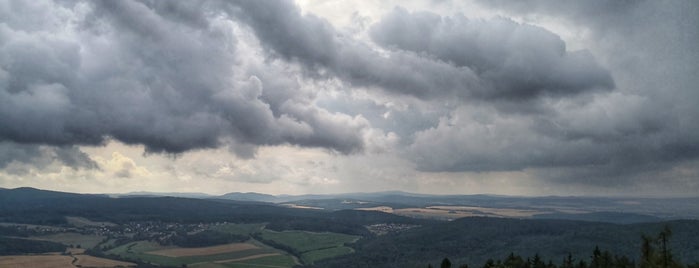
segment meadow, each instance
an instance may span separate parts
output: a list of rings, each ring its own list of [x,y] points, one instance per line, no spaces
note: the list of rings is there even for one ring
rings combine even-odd
[[[259,237],[266,241],[271,241],[276,244],[280,244],[289,248],[300,257],[304,263],[312,264],[316,261],[352,253],[353,249],[345,245],[352,243],[359,239],[359,236],[336,233],[325,232],[321,233],[304,231],[285,231],[281,232],[264,230]]]

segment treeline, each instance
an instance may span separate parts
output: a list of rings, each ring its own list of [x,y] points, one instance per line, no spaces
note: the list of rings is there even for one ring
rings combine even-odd
[[[0,255],[11,255],[20,254],[35,253],[58,252],[63,252],[66,247],[65,245],[53,242],[47,241],[30,240],[26,239],[3,237],[0,237]]]
[[[192,234],[188,234],[185,232],[179,232],[175,235],[171,237],[167,241],[163,241],[163,244],[173,244],[182,247],[202,247],[219,245],[237,242],[243,242],[249,239],[249,236],[238,235],[232,234],[209,230],[206,230]]]
[[[699,268],[699,262],[686,265],[676,260],[669,245],[670,238],[673,232],[666,226],[657,236],[642,236],[642,245],[640,251],[640,258],[637,263],[635,260],[623,255],[618,255],[606,250],[602,251],[599,247],[595,247],[590,257],[586,258],[577,259],[570,254],[558,263],[554,263],[553,260],[544,261],[540,255],[536,254],[532,257],[524,258],[511,252],[505,259],[488,259],[485,264],[478,267],[487,268],[686,268]],[[454,267],[463,268],[469,268],[468,264],[454,265],[448,258],[444,258],[440,263],[438,267],[443,268],[450,268]],[[427,268],[434,268],[433,264],[428,264]]]
[[[537,254],[547,261],[551,259],[557,265],[570,254],[589,263],[590,252],[596,245],[613,253],[611,256],[628,256],[635,259],[637,267],[641,245],[640,235],[644,233],[657,234],[662,231],[665,225],[669,225],[674,233],[674,238],[667,243],[673,248],[673,258],[686,264],[693,263],[699,259],[699,221],[686,220],[661,223],[651,223],[624,225],[602,223],[556,220],[529,220],[469,217],[448,222],[427,224],[402,232],[388,234],[359,240],[351,245],[355,253],[316,262],[316,267],[359,268],[363,267],[388,268],[425,268],[427,263],[438,264],[446,255],[456,264],[468,264],[478,268],[490,258],[503,258],[514,252],[522,256],[532,258]]]

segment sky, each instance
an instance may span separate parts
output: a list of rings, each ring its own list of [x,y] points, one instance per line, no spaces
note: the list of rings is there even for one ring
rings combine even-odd
[[[85,193],[123,193],[132,191],[225,193],[230,192],[257,192],[273,194],[372,192],[394,190],[420,193],[453,194],[647,196],[699,196],[699,1],[535,0],[513,1],[457,1],[443,0],[379,1],[299,0],[233,1],[199,0],[177,1],[26,1],[0,0],[0,188],[27,187]]]

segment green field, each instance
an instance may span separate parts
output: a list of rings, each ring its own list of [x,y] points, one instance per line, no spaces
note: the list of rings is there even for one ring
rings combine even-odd
[[[112,249],[106,252],[108,254],[118,255],[122,258],[147,262],[164,266],[179,266],[196,264],[195,267],[229,267],[233,265],[250,263],[254,264],[259,259],[254,259],[228,263],[225,265],[212,263],[212,262],[243,258],[259,254],[280,253],[278,250],[266,247],[265,248],[242,250],[238,251],[207,255],[172,257],[150,254],[146,252],[174,247],[164,247],[152,242],[142,241],[131,243]],[[260,258],[260,262],[266,262],[273,266],[284,267],[291,267],[295,264],[292,258],[287,255],[279,255]]]
[[[116,224],[109,222],[99,222],[90,220],[82,217],[78,217],[66,216],[66,221],[71,225],[78,227],[95,226],[99,227],[100,226],[116,226]]]
[[[94,247],[100,243],[104,238],[103,236],[91,235],[87,235],[76,233],[68,233],[62,233],[40,236],[29,237],[31,238],[29,239],[50,241],[60,243],[67,245],[72,245],[76,247],[79,245],[82,248],[89,249]]]
[[[345,246],[345,244],[351,243],[360,238],[357,236],[335,233],[318,233],[302,231],[286,231],[280,232],[264,230],[260,236],[265,240],[270,240],[287,246],[292,248],[299,253],[301,258],[304,263],[312,263],[316,261],[342,255],[348,254],[354,251],[350,248]]]
[[[211,230],[226,233],[237,235],[244,235],[242,236],[248,235],[259,232],[263,229],[265,224],[261,223],[251,224],[244,224],[228,223],[216,225],[210,227]]]
[[[285,255],[278,255],[276,256],[271,256],[254,259],[235,262],[224,263],[225,267],[240,268],[248,268],[271,267],[292,267],[297,264],[291,256]]]
[[[343,255],[349,254],[355,251],[351,248],[343,246],[335,247],[310,251],[302,254],[301,258],[308,263],[313,263],[316,261]]]

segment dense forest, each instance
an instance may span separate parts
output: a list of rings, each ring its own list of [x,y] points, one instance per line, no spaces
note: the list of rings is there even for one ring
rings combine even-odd
[[[676,260],[670,247],[669,242],[672,235],[671,229],[667,226],[656,236],[648,236],[644,235],[641,237],[642,245],[639,252],[640,256],[639,260],[637,261],[624,255],[618,255],[607,250],[603,251],[598,247],[595,247],[589,258],[576,259],[570,253],[557,264],[552,260],[545,261],[538,253],[531,257],[524,258],[511,252],[505,259],[488,259],[483,266],[478,266],[485,268],[636,268],[681,268],[685,267],[690,268],[699,268],[699,262],[692,264],[685,265]],[[449,268],[453,267],[464,268],[469,268],[468,264],[455,265],[447,258],[443,258],[439,265],[440,268]],[[431,264],[427,264],[428,268],[436,267]]]

